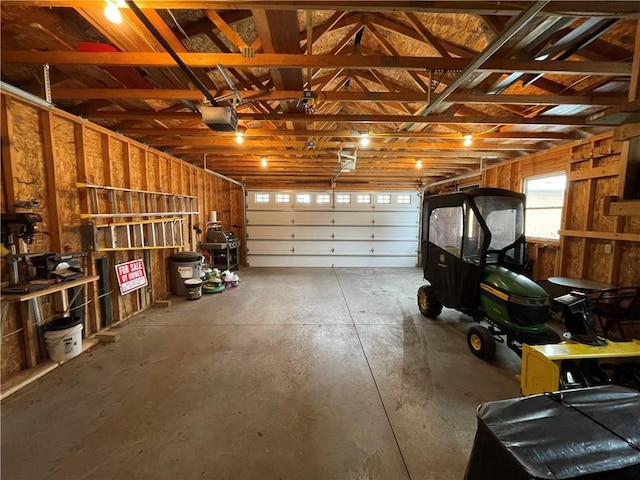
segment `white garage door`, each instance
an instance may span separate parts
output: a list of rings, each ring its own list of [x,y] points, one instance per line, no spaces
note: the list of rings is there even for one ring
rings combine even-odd
[[[417,192],[407,191],[397,192],[348,192],[287,190],[283,191],[248,191],[247,206],[247,261],[250,266],[298,266],[321,267],[331,266],[350,267],[414,267],[417,263],[420,200]]]

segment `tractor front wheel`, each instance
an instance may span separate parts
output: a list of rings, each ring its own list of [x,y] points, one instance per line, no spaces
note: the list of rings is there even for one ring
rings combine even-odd
[[[418,289],[417,299],[418,307],[422,315],[429,318],[436,318],[441,313],[443,306],[436,297],[432,287],[431,286],[423,285]]]
[[[494,357],[496,350],[496,343],[494,338],[490,331],[486,328],[481,326],[473,326],[468,330],[467,337],[467,341],[469,348],[474,355],[484,360],[489,360]]]

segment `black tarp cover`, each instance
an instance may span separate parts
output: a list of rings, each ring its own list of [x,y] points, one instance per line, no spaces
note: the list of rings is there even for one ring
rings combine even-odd
[[[640,480],[640,392],[623,387],[610,385],[606,386],[563,391],[557,393],[485,403],[478,408],[478,428],[464,480],[574,479],[603,480]]]

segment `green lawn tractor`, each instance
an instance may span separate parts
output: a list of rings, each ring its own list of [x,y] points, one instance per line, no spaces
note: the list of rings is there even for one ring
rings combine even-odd
[[[496,341],[503,342],[521,356],[523,343],[531,345],[557,343],[561,340],[559,335],[546,325],[549,314],[550,299],[546,291],[522,273],[525,268],[525,239],[524,235],[525,195],[506,190],[494,188],[479,188],[471,190],[425,197],[423,201],[422,220],[422,263],[425,279],[430,283],[419,288],[417,297],[420,312],[427,317],[435,318],[441,313],[443,306],[457,310],[470,316],[479,324],[471,327],[467,334],[467,342],[471,352],[481,359],[490,359],[495,355]]]

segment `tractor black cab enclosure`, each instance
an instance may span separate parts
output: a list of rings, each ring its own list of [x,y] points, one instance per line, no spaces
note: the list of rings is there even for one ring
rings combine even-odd
[[[474,354],[482,358],[491,358],[495,350],[495,339],[505,334],[508,346],[520,354],[522,343],[535,344],[557,342],[560,338],[545,325],[548,317],[549,298],[547,292],[522,273],[525,269],[525,195],[498,188],[480,188],[471,190],[424,197],[422,216],[422,265],[425,278],[429,283],[418,290],[418,307],[425,316],[436,318],[444,306],[461,311],[488,325],[472,327],[468,336],[469,346]]]

